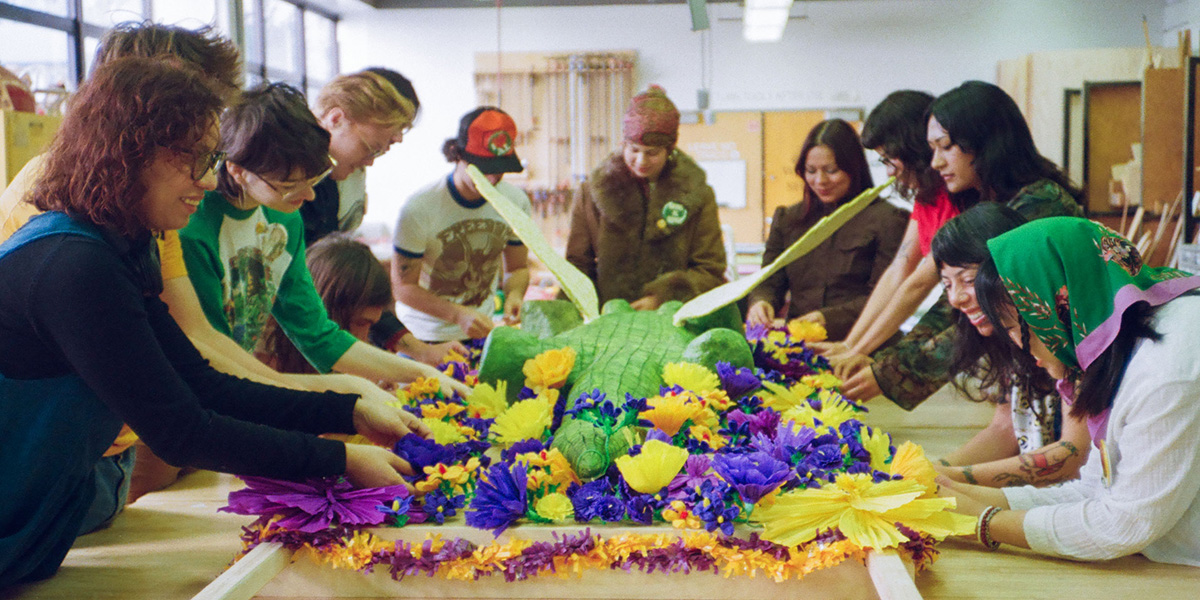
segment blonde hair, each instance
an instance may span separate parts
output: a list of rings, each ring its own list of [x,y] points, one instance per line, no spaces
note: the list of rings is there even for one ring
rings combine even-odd
[[[416,109],[413,102],[400,93],[386,78],[368,70],[339,76],[323,87],[317,98],[318,113],[323,116],[334,108],[341,108],[350,120],[362,123],[386,127],[403,127],[412,123],[416,115]]]

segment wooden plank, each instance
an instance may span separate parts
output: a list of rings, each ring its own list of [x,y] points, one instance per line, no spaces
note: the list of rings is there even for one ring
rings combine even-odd
[[[232,567],[203,589],[193,600],[250,600],[270,581],[282,571],[291,561],[293,552],[285,548],[279,543],[264,543],[257,546],[243,557]]]
[[[874,552],[867,555],[866,567],[881,600],[921,600],[921,595],[914,582],[910,564],[904,562],[894,550],[888,550],[883,552]]]

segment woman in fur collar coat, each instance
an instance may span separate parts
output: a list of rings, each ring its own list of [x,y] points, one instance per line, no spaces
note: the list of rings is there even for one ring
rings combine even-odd
[[[675,147],[678,135],[679,113],[661,87],[655,86],[633,98],[624,120],[624,143],[622,149],[610,155],[588,178],[573,209],[566,258],[595,283],[600,300],[625,299],[638,310],[650,310],[669,300],[687,300],[724,282],[726,262],[714,193],[698,163]]]

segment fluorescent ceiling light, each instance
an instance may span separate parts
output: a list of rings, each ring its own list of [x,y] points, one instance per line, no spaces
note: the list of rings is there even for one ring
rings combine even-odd
[[[789,17],[790,8],[794,0],[745,0],[743,15],[743,36],[745,40],[753,42],[767,42],[780,40]]]

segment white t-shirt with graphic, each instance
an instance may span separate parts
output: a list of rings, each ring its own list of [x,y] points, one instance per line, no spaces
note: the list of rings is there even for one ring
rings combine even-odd
[[[365,169],[359,168],[352,172],[346,179],[337,182],[339,204],[337,217],[338,223],[338,230],[344,232],[353,232],[361,225],[365,214],[367,199],[365,180]]]
[[[451,178],[447,177],[422,188],[409,198],[402,209],[395,230],[393,245],[396,253],[412,258],[424,258],[419,286],[453,303],[479,310],[485,314],[493,313],[492,297],[502,272],[504,248],[521,243],[507,223],[486,200],[467,201],[455,190]],[[433,342],[466,339],[466,335],[459,326],[397,302],[396,315],[418,339]],[[495,187],[528,214],[533,210],[527,195],[517,187],[502,181]]]

